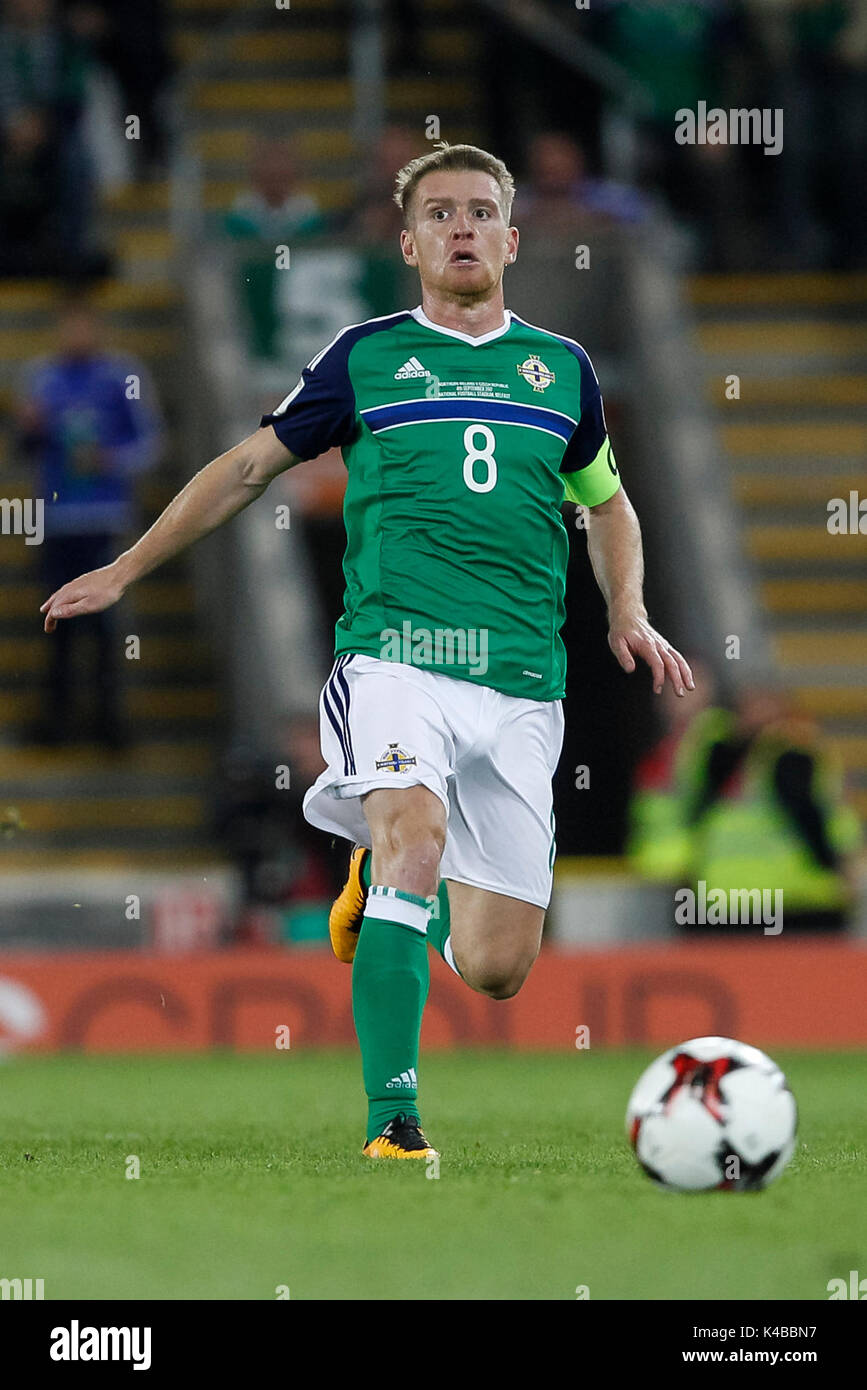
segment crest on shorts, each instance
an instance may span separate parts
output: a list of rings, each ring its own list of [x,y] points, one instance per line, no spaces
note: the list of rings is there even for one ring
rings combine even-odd
[[[523,378],[537,392],[543,392],[556,381],[555,373],[546,366],[538,355],[532,354],[517,366],[517,371]]]
[[[387,748],[376,761],[376,770],[391,770],[398,774],[404,771],[409,767],[415,766],[417,761],[415,756],[410,755],[395,742],[389,744]]]

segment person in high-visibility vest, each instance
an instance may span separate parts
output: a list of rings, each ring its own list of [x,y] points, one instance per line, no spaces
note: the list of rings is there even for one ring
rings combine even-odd
[[[707,897],[720,889],[725,895],[753,890],[782,891],[782,922],[785,929],[843,929],[853,904],[852,856],[862,842],[859,818],[845,800],[843,771],[836,757],[821,742],[818,730],[810,721],[794,715],[777,691],[753,688],[739,695],[736,715],[706,710],[691,731],[699,756],[690,760],[685,747],[679,764],[680,784],[691,834],[691,877]]]
[[[714,694],[715,680],[710,668],[702,659],[689,655],[695,686],[687,701],[670,698],[665,688],[659,698],[659,707],[666,731],[639,763],[635,772],[625,852],[633,869],[643,878],[660,883],[681,883],[688,876],[691,860],[692,830],[686,819],[687,792],[691,783],[684,769],[705,761],[702,750],[705,741],[718,737],[719,721],[704,717],[708,714],[725,716],[723,711],[708,709]]]

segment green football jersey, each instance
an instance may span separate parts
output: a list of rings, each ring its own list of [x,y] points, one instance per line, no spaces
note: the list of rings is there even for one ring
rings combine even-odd
[[[419,308],[345,328],[304,370],[300,382],[273,413],[262,418],[296,457],[305,461],[339,445],[349,474],[343,510],[347,537],[345,610],[336,626],[335,654],[359,653],[428,668],[520,697],[551,701],[564,695],[566,652],[559,634],[563,623],[568,537],[560,511],[564,498],[592,506],[610,498],[621,484],[607,435],[599,385],[586,351],[573,341],[527,323],[507,310],[502,327],[477,338],[433,323]]]

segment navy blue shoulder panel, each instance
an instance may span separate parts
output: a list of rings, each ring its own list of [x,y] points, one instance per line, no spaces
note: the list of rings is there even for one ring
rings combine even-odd
[[[580,367],[580,377],[579,422],[565,449],[560,468],[561,474],[579,471],[593,462],[607,438],[607,428],[599,383],[590,358],[585,349],[575,340],[529,323],[513,314],[513,320],[545,333],[565,346],[578,360]]]
[[[313,459],[330,449],[350,442],[356,427],[355,397],[348,366],[349,353],[358,341],[372,334],[387,330],[411,316],[408,310],[391,315],[375,318],[345,328],[303,368],[298,384],[273,412],[262,416],[260,426],[271,425],[286,448],[301,461]]]

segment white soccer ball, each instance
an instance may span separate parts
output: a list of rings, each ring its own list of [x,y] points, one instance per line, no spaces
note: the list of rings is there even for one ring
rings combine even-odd
[[[783,1073],[767,1055],[753,1047],[727,1037],[702,1037],[682,1043],[655,1060],[640,1077],[630,1097],[626,1115],[627,1131],[639,1164],[654,1182],[671,1191],[754,1191],[766,1187],[783,1171],[794,1150],[797,1125],[797,1106]]]

